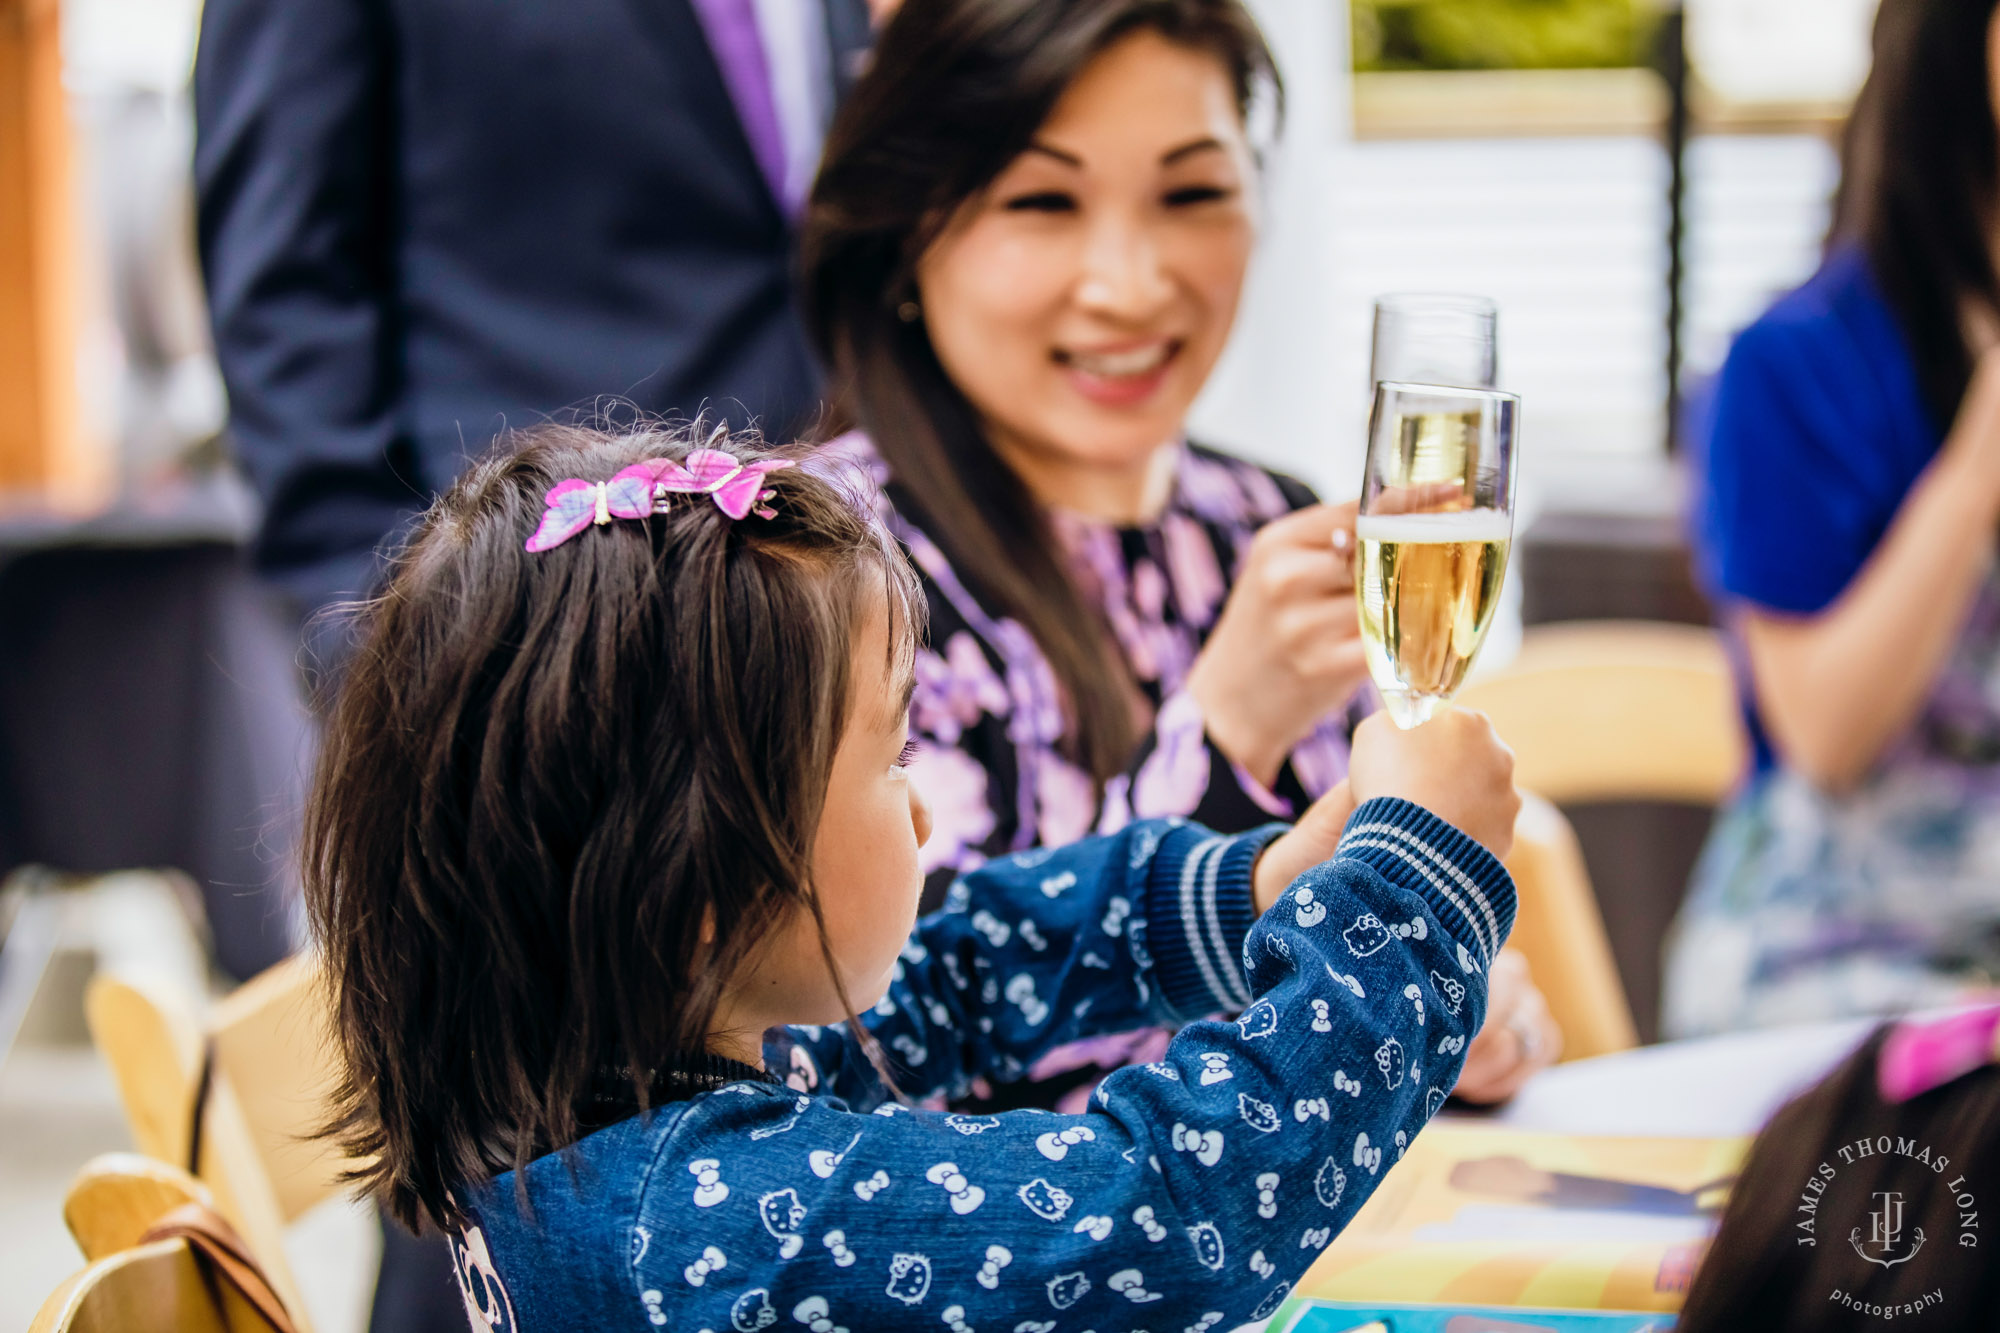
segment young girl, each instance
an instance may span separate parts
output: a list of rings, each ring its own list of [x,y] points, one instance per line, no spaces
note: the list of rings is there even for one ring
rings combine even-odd
[[[310,902],[335,989],[346,1072],[339,1125],[367,1184],[401,1217],[447,1228],[475,1327],[552,1328],[1050,1330],[1228,1326],[1269,1314],[1447,1096],[1484,1009],[1487,970],[1512,925],[1510,757],[1481,719],[1460,713],[1409,734],[1371,723],[1358,734],[1349,783],[1300,821],[1227,838],[1182,821],[1137,822],[1117,835],[990,862],[913,932],[928,814],[904,775],[913,653],[923,610],[907,565],[866,511],[813,468],[720,439],[699,450],[660,430],[615,439],[563,430],[477,466],[425,517],[375,605],[329,722],[306,843]],[[947,1115],[909,1103],[1015,1074],[1057,1042],[1220,1010],[1241,1018],[1186,1026],[1161,1061],[1112,1075],[1084,1114]]]

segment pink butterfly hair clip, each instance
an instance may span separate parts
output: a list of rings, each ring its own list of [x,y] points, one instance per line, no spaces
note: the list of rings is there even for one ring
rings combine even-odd
[[[1878,1092],[1887,1103],[1905,1102],[1951,1082],[1976,1069],[2000,1061],[2000,1002],[1990,1001],[1980,1006],[1936,1018],[1900,1022],[1885,1038],[1878,1057]]]
[[[664,508],[665,496],[676,493],[707,494],[729,518],[739,520],[753,513],[768,519],[776,516],[764,503],[776,494],[762,485],[766,474],[793,466],[792,460],[765,460],[746,464],[719,450],[702,449],[691,452],[684,464],[668,459],[652,459],[624,468],[607,481],[593,482],[567,478],[545,493],[546,511],[524,548],[533,554],[556,548],[591,525],[607,525],[614,519],[642,519]]]
[[[776,492],[762,487],[766,474],[794,466],[791,460],[766,460],[744,464],[723,451],[703,448],[689,453],[685,465],[663,459],[640,465],[656,468],[656,489],[661,494],[679,492],[711,495],[719,509],[736,521],[753,512],[768,520],[776,515],[762,503],[773,497]]]

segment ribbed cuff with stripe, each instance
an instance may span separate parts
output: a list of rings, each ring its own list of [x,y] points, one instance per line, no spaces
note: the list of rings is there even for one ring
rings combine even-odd
[[[1147,884],[1148,949],[1153,961],[1154,981],[1171,1016],[1181,1022],[1218,1012],[1238,1012],[1253,1002],[1242,966],[1242,947],[1256,916],[1252,894],[1252,870],[1262,849],[1287,829],[1275,824],[1233,837],[1218,835],[1191,823],[1174,828],[1164,837],[1150,865]]]
[[[1364,802],[1349,819],[1335,857],[1361,861],[1396,885],[1416,893],[1428,903],[1440,926],[1468,948],[1484,967],[1512,932],[1516,903],[1513,882],[1504,867],[1486,848],[1422,806],[1401,799],[1379,798]]]

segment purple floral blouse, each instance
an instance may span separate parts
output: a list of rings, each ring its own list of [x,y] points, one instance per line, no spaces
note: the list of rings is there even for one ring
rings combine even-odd
[[[1200,707],[1184,688],[1187,676],[1244,563],[1253,533],[1267,521],[1316,501],[1301,482],[1200,446],[1183,446],[1173,496],[1157,522],[1124,528],[1058,511],[1053,524],[1082,586],[1099,591],[1106,620],[1152,710],[1152,721],[1128,768],[1096,794],[1089,776],[1060,754],[1065,722],[1053,672],[1032,637],[1015,621],[988,613],[961,582],[938,546],[895,508],[893,477],[866,437],[856,432],[829,443],[824,454],[857,469],[868,481],[880,517],[907,550],[920,574],[930,607],[929,641],[917,653],[910,733],[919,746],[911,776],[930,803],[935,828],[920,857],[927,876],[925,910],[936,907],[953,878],[995,856],[1114,831],[1136,818],[1184,816],[1229,834],[1289,816],[1345,777],[1353,707],[1327,717],[1295,748],[1272,790],[1267,789],[1209,742]],[[1077,1044],[1050,1054],[1021,1085],[993,1089],[984,1109],[1082,1102],[1101,1074],[1164,1048],[1167,1033],[1147,1032]]]

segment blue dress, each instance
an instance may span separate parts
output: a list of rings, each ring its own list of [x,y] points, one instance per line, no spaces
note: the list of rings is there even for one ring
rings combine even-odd
[[[1738,337],[1695,435],[1698,488],[1693,519],[1699,573],[1724,613],[1753,745],[1754,769],[1711,833],[1667,953],[1664,1028],[1675,1036],[1902,1009],[1946,1000],[1991,972],[2000,898],[2000,591],[1991,575],[1975,598],[1953,652],[1912,724],[1852,793],[1832,797],[1781,764],[1758,717],[1737,625],[1745,607],[1807,617],[1827,609],[1858,574],[1941,444],[1943,433],[1922,399],[1909,347],[1861,252],[1836,249],[1820,271]]]

